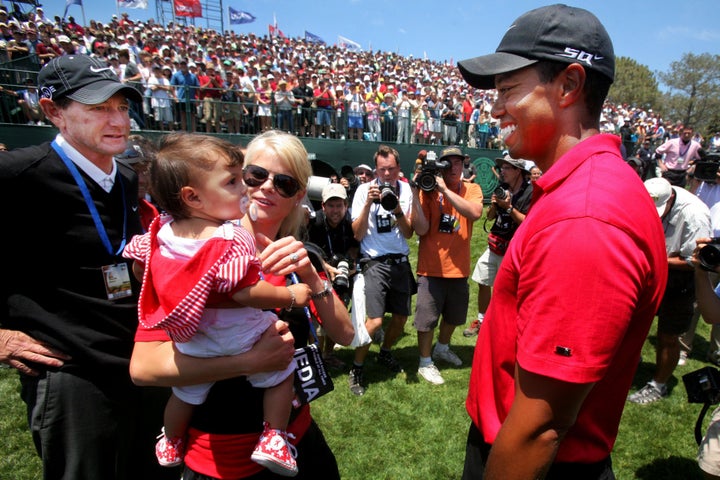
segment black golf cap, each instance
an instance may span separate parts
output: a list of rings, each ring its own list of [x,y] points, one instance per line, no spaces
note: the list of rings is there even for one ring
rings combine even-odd
[[[56,100],[66,97],[83,104],[93,105],[105,102],[117,92],[122,92],[126,97],[138,102],[142,102],[142,96],[134,87],[121,83],[113,69],[103,61],[86,55],[69,55],[54,58],[41,69],[38,77],[41,97]]]
[[[561,4],[557,4],[532,10],[520,16],[508,29],[496,50],[496,53],[464,60],[458,62],[458,67],[465,81],[473,87],[484,89],[495,89],[495,76],[523,68],[543,60],[571,63],[579,63],[587,69],[599,72],[614,81],[615,59],[612,42],[606,30],[596,16],[586,10]]]

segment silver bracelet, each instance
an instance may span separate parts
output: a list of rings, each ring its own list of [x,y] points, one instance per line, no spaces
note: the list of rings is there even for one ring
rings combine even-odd
[[[286,286],[291,296],[291,302],[289,306],[285,308],[286,311],[290,311],[294,308],[296,301],[296,297],[294,291],[288,286]]]

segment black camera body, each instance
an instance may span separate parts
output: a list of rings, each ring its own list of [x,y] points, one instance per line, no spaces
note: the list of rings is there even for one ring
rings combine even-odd
[[[498,185],[493,191],[493,196],[494,194],[497,198],[504,199],[505,199],[509,193],[510,192],[501,185]]]
[[[429,151],[427,154],[421,166],[420,173],[418,174],[416,182],[420,189],[426,192],[432,192],[437,186],[437,182],[436,177],[442,174],[442,172],[450,167],[450,163],[446,161],[438,161],[435,152]]]
[[[709,366],[683,375],[682,379],[686,389],[689,403],[714,404],[720,402],[720,370]]]
[[[399,202],[396,187],[389,183],[379,183],[380,195],[380,199],[374,199],[374,203],[380,203],[384,209],[388,211],[392,211],[398,206]]]
[[[708,245],[707,244],[700,249],[697,254],[701,268],[707,271],[714,271],[720,264],[720,237],[713,237]]]

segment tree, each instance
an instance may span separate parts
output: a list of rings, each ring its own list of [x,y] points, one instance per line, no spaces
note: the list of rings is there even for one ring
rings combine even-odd
[[[669,94],[665,98],[663,109],[666,118],[679,120],[685,125],[691,125],[699,132],[707,137],[712,127],[717,125],[717,121],[720,117],[720,55],[705,53],[698,55],[687,53],[679,61],[671,62],[669,72],[658,72],[659,78],[669,89]]]
[[[608,94],[608,99],[616,105],[620,105],[624,104],[641,108],[646,110],[652,108],[656,108],[660,94],[658,87],[658,83],[654,75],[647,66],[639,64],[634,60],[630,58],[621,56],[616,58],[616,71],[615,80]]]

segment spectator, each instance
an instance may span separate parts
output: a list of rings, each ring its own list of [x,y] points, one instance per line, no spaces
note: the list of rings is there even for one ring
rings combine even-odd
[[[542,175],[542,172],[539,167],[533,165],[530,170],[530,179],[532,183],[533,183],[537,182]]]
[[[149,190],[149,166],[156,153],[156,147],[152,141],[140,135],[129,135],[127,147],[125,151],[119,155],[114,156],[117,160],[129,166],[134,170],[138,177],[138,213],[143,230],[143,232],[147,232],[152,222],[159,214],[157,207],[151,201]]]
[[[149,89],[151,93],[151,106],[153,113],[154,119],[158,124],[160,130],[164,132],[166,123],[169,130],[174,130],[174,122],[171,102],[174,100],[174,88],[171,86],[169,77],[171,72],[170,68],[166,66],[161,68],[158,64],[152,67],[152,75],[148,82]]]
[[[199,77],[201,97],[203,101],[203,118],[200,123],[205,123],[206,132],[209,133],[214,129],[215,133],[222,133],[221,123],[222,109],[221,98],[225,85],[215,66],[210,63],[206,68],[206,75]]]
[[[463,336],[470,336],[477,335],[482,324],[491,299],[493,285],[499,269],[509,245],[518,227],[524,220],[529,210],[532,197],[533,185],[526,177],[526,161],[519,159],[514,159],[508,155],[496,159],[496,164],[500,172],[500,184],[491,197],[491,202],[487,214],[486,220],[495,220],[488,234],[488,247],[478,260],[472,275],[472,280],[478,283],[477,305],[478,309],[477,319],[463,332]]]
[[[718,270],[708,271],[701,267],[698,258],[698,251],[711,242],[711,238],[697,238],[697,247],[692,258],[695,271],[694,276],[697,306],[704,320],[714,327],[720,323],[720,287],[716,286]],[[720,407],[714,410],[711,416],[711,421],[699,446],[697,459],[698,464],[706,479],[720,479],[720,462],[718,458],[720,454]]]
[[[363,116],[365,112],[365,103],[364,95],[359,94],[357,84],[352,84],[350,87],[350,91],[344,99],[348,107],[348,139],[352,140],[354,138],[359,141],[363,141],[363,129],[364,127]]]
[[[313,102],[313,89],[307,83],[307,79],[305,74],[303,74],[298,76],[298,85],[294,88],[292,90],[294,96],[299,102],[299,111],[295,119],[297,129],[299,136],[304,137],[310,135],[313,122],[311,115],[311,110]]]
[[[348,203],[348,197],[346,188],[338,184],[328,184],[322,190],[322,208],[315,212],[308,225],[308,240],[321,248],[325,256],[326,267],[335,290],[347,306],[352,296],[352,277],[356,272],[356,266],[359,253],[359,244],[353,235],[351,218],[349,214]],[[326,364],[332,368],[345,368],[345,364],[333,354],[335,341],[319,328],[318,332],[319,346]],[[343,272],[338,268],[340,261],[345,261],[347,265],[347,270]]]
[[[642,388],[627,398],[631,402],[641,404],[653,403],[668,395],[667,384],[680,358],[680,342],[679,337],[689,329],[693,313],[694,293],[693,266],[690,262],[695,246],[695,239],[709,237],[711,230],[709,209],[698,198],[681,187],[673,186],[665,178],[656,178],[645,181],[646,189],[654,201],[664,228],[668,269],[668,283],[657,314],[658,318],[655,372],[652,379]]]
[[[352,227],[355,238],[360,242],[362,272],[365,283],[364,293],[367,316],[365,326],[370,337],[382,327],[383,316],[387,312],[392,314],[391,324],[386,331],[377,361],[396,374],[404,370],[391,351],[392,346],[402,333],[410,311],[411,296],[415,293],[415,282],[408,260],[409,249],[406,240],[411,237],[413,232],[410,215],[412,204],[412,195],[408,183],[399,181],[400,171],[399,154],[395,149],[381,144],[375,154],[375,164],[378,177],[376,181],[361,184],[356,191],[352,208]],[[369,343],[355,349],[354,361],[349,374],[349,385],[352,393],[359,396],[365,393],[363,366],[370,347]],[[396,202],[381,202],[381,186],[387,193],[388,187],[394,191],[392,195],[385,193],[384,198],[395,196]]]
[[[419,237],[417,274],[418,278],[418,293],[414,323],[418,337],[419,361],[418,374],[432,384],[443,384],[444,380],[433,360],[441,360],[455,366],[462,366],[462,360],[448,347],[456,326],[466,323],[469,296],[468,277],[470,273],[470,244],[474,222],[483,215],[483,194],[478,184],[462,182],[462,175],[465,156],[457,146],[443,149],[439,159],[450,164],[436,180],[436,188],[432,191],[420,191],[417,185],[412,186],[413,203],[417,202],[420,208],[413,210],[412,226]],[[432,349],[434,331],[440,322],[437,342]]]
[[[662,173],[662,177],[667,179],[671,184],[676,186],[685,187],[687,183],[687,176],[688,170],[693,162],[700,159],[701,145],[692,140],[693,130],[691,127],[687,126],[682,129],[682,135],[676,138],[671,139],[659,146],[656,150],[656,157]]]
[[[379,107],[379,111],[381,116],[381,140],[384,142],[391,142],[396,140],[397,134],[397,110],[395,106],[395,96],[391,93],[385,93],[383,100]]]
[[[175,87],[176,109],[176,117],[180,118],[181,129],[187,131],[189,121],[192,132],[196,132],[196,118],[194,114],[195,101],[199,84],[197,77],[189,71],[189,63],[184,58],[179,61],[179,70],[174,72],[170,80],[171,85]]]
[[[365,164],[362,164],[354,168],[354,172],[360,184],[367,183],[371,181],[375,178],[375,172],[370,166]]]
[[[463,78],[475,88],[497,88],[498,96],[490,112],[506,126],[504,140],[512,158],[530,158],[543,170],[530,212],[514,236],[496,278],[495,288],[476,347],[467,403],[472,422],[468,436],[463,478],[570,478],[597,479],[613,477],[610,455],[633,373],[665,283],[665,262],[661,226],[639,179],[629,175],[618,181],[617,170],[624,168],[617,137],[599,134],[599,119],[604,99],[614,78],[614,56],[611,39],[598,19],[587,10],[554,4],[527,12],[513,22],[494,54],[461,61],[458,65]],[[592,64],[556,54],[569,46],[594,54]]]
[[[125,242],[142,231],[137,212],[137,179],[133,170],[112,158],[125,150],[129,132],[128,99],[141,100],[137,90],[121,83],[102,63],[88,56],[58,57],[40,72],[41,108],[60,133],[53,142],[4,153],[0,161],[0,191],[15,207],[7,211],[8,220],[25,234],[4,236],[3,247],[17,254],[6,258],[5,271],[14,281],[4,283],[0,359],[20,371],[31,432],[47,478],[177,478],[177,471],[161,472],[150,452],[152,436],[160,425],[146,421],[150,412],[160,417],[160,405],[168,397],[164,391],[139,388],[132,383],[128,374],[130,352],[137,323],[137,294],[140,286],[129,274],[129,264],[119,255]],[[53,264],[55,275],[35,274]],[[54,408],[40,408],[50,400]],[[48,241],[56,248],[47,248]]]
[[[314,100],[317,110],[315,120],[315,134],[318,138],[324,135],[324,138],[330,138],[330,130],[332,111],[335,100],[335,95],[330,85],[327,84],[326,80],[322,79],[318,81],[318,86],[314,91]]]
[[[293,114],[293,108],[300,102],[295,99],[293,92],[289,89],[287,81],[282,78],[278,83],[278,89],[274,93],[274,97],[278,118],[278,129],[294,134],[295,130]]]
[[[272,98],[273,92],[266,77],[262,77],[260,80],[260,88],[256,91],[257,116],[259,119],[259,126],[261,131],[268,131],[272,126]]]
[[[470,155],[466,154],[464,156],[464,160],[462,178],[462,182],[474,183],[477,176],[477,171],[476,167],[470,160]]]

